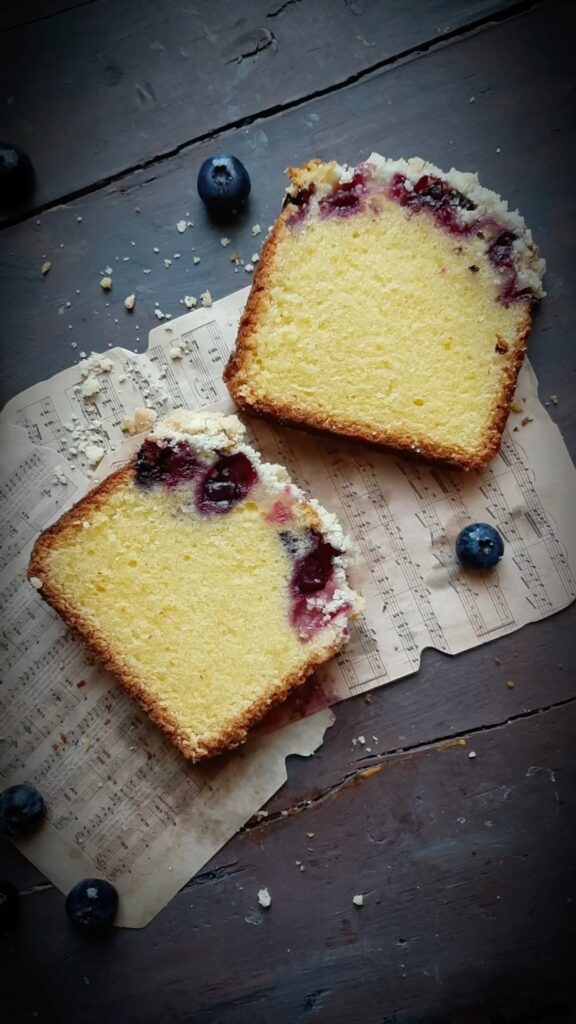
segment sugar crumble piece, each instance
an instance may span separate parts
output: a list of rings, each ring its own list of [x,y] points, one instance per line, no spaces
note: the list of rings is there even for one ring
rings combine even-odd
[[[167,269],[168,268],[172,265],[172,260],[169,258],[165,258],[164,261],[164,265]]]
[[[100,281],[101,288],[105,291],[110,291],[112,288],[112,280],[110,276],[103,276]]]
[[[154,310],[154,314],[158,320],[163,320],[164,318],[164,314],[159,308],[155,308]]]
[[[315,834],[314,832],[307,832],[306,834],[309,839],[314,838]]]
[[[85,455],[88,462],[91,467],[95,467],[102,459],[105,453],[104,449],[98,445],[88,445],[85,450]]]
[[[187,221],[185,220],[179,220],[176,224],[176,228],[178,232],[178,233],[183,234],[186,230],[189,225]]]
[[[193,258],[193,264],[195,265],[199,264],[201,260],[199,256],[194,255]]]
[[[251,233],[254,237],[260,234],[261,232],[261,226],[258,224],[253,224],[251,228]]]
[[[156,411],[144,408],[136,408],[132,416],[124,417],[121,423],[121,429],[130,436],[131,436],[151,430],[156,420]]]
[[[100,384],[97,378],[94,374],[89,374],[82,383],[81,390],[82,397],[85,399],[91,399],[97,396],[101,392]]]
[[[252,264],[247,262],[244,266],[244,270],[249,273],[253,272],[254,268]]]
[[[127,311],[131,312],[134,308],[136,302],[136,298],[135,294],[129,294],[124,300],[124,305]]]
[[[264,908],[270,907],[271,903],[271,896],[267,888],[263,888],[258,891],[258,901],[260,905]]]
[[[231,240],[227,237],[222,237],[221,239],[220,237],[220,242],[221,246],[226,247],[230,244]]]
[[[185,306],[189,309],[193,309],[197,304],[197,298],[190,295],[186,295],[183,301]]]
[[[468,754],[469,759],[475,759],[476,757],[477,756],[475,751],[470,751]]]
[[[38,577],[32,576],[29,580],[30,583],[35,589],[40,590],[43,585],[43,581]]]
[[[211,307],[213,303],[213,299],[209,290],[204,291],[206,292],[201,293],[200,299],[201,299],[202,306],[207,307]]]
[[[45,276],[50,272],[52,265],[51,261],[46,261],[42,264],[41,271],[42,276]]]
[[[359,735],[357,738],[358,743],[362,744],[360,745],[365,745],[366,741],[364,736],[363,735]]]
[[[551,402],[555,405],[559,404],[558,403],[558,396],[555,394],[550,394],[549,398]]]
[[[82,223],[83,219],[82,216],[77,216],[76,219],[77,223]]]
[[[183,348],[178,345],[174,345],[169,351],[169,355],[170,359],[175,360],[179,360],[183,358],[184,352]]]
[[[113,268],[109,266],[107,266],[104,271],[105,274],[108,275],[112,275],[113,273]]]
[[[253,254],[252,255],[251,259],[253,264],[257,263],[259,260],[259,255],[257,252]]]
[[[352,903],[356,906],[361,908],[364,904],[364,896],[361,894],[357,894],[352,897]]]

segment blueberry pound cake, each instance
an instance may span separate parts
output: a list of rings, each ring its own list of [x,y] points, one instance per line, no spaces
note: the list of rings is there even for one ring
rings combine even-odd
[[[534,301],[540,298],[545,267],[523,218],[495,193],[481,186],[475,174],[441,170],[419,158],[392,161],[375,154],[354,169],[315,160],[300,169],[289,169],[290,182],[284,206],[265,244],[225,376],[231,394],[243,409],[436,458],[466,469],[483,466],[497,453],[524,354]]]
[[[347,584],[348,543],[335,516],[304,496],[282,467],[263,462],[259,454],[244,441],[244,428],[236,417],[180,411],[171,414],[146,435],[134,462],[109,476],[38,538],[31,557],[28,577],[41,594],[80,635],[188,759],[199,761],[242,743],[251,725],[342,647],[348,636],[348,621],[360,613],[361,599]]]

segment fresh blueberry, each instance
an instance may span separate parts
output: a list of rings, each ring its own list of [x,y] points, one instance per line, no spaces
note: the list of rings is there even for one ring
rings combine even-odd
[[[245,167],[236,157],[227,155],[218,155],[205,160],[200,169],[197,181],[197,187],[199,195],[211,214],[216,217],[228,217],[240,212],[244,208],[251,189],[251,183],[249,175]]]
[[[501,536],[497,530],[489,524],[481,523],[474,523],[465,527],[458,535],[456,542],[456,554],[459,561],[465,568],[482,570],[490,568],[497,564],[503,556],[504,550],[504,544]]]
[[[30,194],[34,187],[35,177],[33,165],[27,153],[16,145],[0,142],[0,208],[7,210],[22,203]]]
[[[72,888],[66,898],[66,910],[70,919],[75,925],[84,930],[96,930],[106,928],[112,924],[116,916],[118,905],[118,894],[116,888],[106,880],[94,878],[89,878],[81,881]]]
[[[45,806],[44,799],[35,787],[26,784],[9,787],[0,793],[0,834],[14,838],[25,835],[39,826],[45,814]]]
[[[20,898],[19,893],[15,886],[8,881],[0,880],[0,930],[12,925],[17,919],[20,907]]]

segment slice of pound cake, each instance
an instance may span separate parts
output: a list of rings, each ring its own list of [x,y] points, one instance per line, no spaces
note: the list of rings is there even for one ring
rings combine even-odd
[[[317,161],[289,172],[291,182],[283,209],[265,244],[239,330],[237,344],[224,373],[230,392],[242,408],[439,459],[467,469],[484,465],[497,453],[530,329],[532,303],[541,296],[544,266],[522,217],[493,192],[481,186],[476,175],[451,170],[448,174],[420,159],[393,161],[374,154],[355,170]]]
[[[108,477],[37,539],[31,558],[28,575],[41,594],[82,637],[188,759],[200,760],[242,743],[251,725],[343,646],[348,636],[348,620],[359,613],[361,600],[348,586],[345,573],[348,543],[335,517],[291,483],[284,468],[266,463],[244,440],[244,428],[235,416],[194,414],[181,410],[170,415],[146,436],[134,462]]]

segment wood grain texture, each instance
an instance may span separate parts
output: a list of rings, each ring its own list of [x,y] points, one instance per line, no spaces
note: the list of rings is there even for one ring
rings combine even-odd
[[[12,848],[0,842],[0,876],[13,879],[24,891],[22,920],[16,930],[0,938],[0,1015],[11,1024],[36,1020],[57,1024],[308,1024],[347,1024],[359,1016],[365,1024],[573,1024],[576,1014],[572,969],[576,952],[575,893],[576,811],[573,740],[576,717],[574,608],[454,659],[427,650],[417,676],[338,706],[336,723],[314,759],[291,758],[288,783],[267,806],[269,818],[237,835],[143,932],[122,931],[100,942],[76,934],[64,917],[62,897]],[[418,153],[446,167],[472,168],[523,211],[548,262],[547,297],[539,311],[529,349],[544,396],[559,396],[550,408],[573,452],[576,445],[572,299],[576,286],[572,249],[574,122],[572,55],[573,5],[554,3],[369,76],[354,85],[224,135],[217,145],[241,156],[255,181],[251,206],[242,224],[218,229],[208,222],[194,194],[195,172],[215,144],[204,142],[122,180],[0,233],[0,274],[9,303],[3,312],[4,397],[68,365],[79,350],[104,349],[109,342],[144,349],[155,303],[177,316],[180,297],[209,288],[216,298],[249,281],[243,269],[236,274],[228,256],[234,248],[248,260],[258,245],[249,228],[258,221],[265,231],[280,205],[284,167],[315,155],[355,162],[376,148],[393,157]],[[96,165],[72,151],[70,137],[54,142],[63,168],[67,158],[89,178]],[[158,144],[182,122],[180,106],[167,104]],[[297,86],[294,29],[291,72],[280,82],[279,94]],[[98,282],[106,265],[114,267],[112,294],[104,296]],[[256,893],[267,884],[274,900],[267,914],[257,907]],[[234,63],[216,74],[221,92],[237,71]],[[174,225],[189,211],[196,226],[180,236]],[[123,297],[134,290],[138,301],[132,318],[123,308]],[[294,0],[275,20],[294,15],[308,0]],[[54,264],[46,279],[39,272],[45,257]],[[366,905],[358,910],[350,900],[365,892]],[[351,742],[362,733],[371,752]],[[218,243],[224,233],[233,240],[227,250]],[[94,10],[122,6],[99,0]],[[249,60],[270,60],[269,48]],[[464,735],[467,746],[449,744]],[[333,68],[343,57],[336,46]]]
[[[28,148],[39,175],[35,204],[43,204],[177,149],[183,144],[280,104],[290,103],[356,75],[396,55],[516,6],[511,0],[384,0],[265,0],[239,5],[222,0],[203,0],[184,4],[177,0],[99,0],[0,34],[0,91],[5,98],[0,135]]]
[[[27,967],[18,955],[18,933],[3,941],[3,1004],[11,1024],[30,1019],[34,1010],[42,1021],[93,1024],[104,1019],[125,1024],[267,1024],[271,1021],[346,1024],[360,1015],[365,1024],[518,1024],[569,1022],[576,1010],[571,970],[576,937],[574,913],[576,778],[571,737],[576,726],[576,704],[478,733],[467,747],[430,748],[382,759],[380,772],[368,778],[356,778],[301,813],[237,836],[144,932],[122,932],[98,943],[75,934],[63,919],[63,898],[51,888],[25,897],[20,932],[27,942]],[[257,906],[257,890],[266,884],[272,896],[272,906],[265,912]],[[356,893],[366,895],[362,909],[351,904]]]

